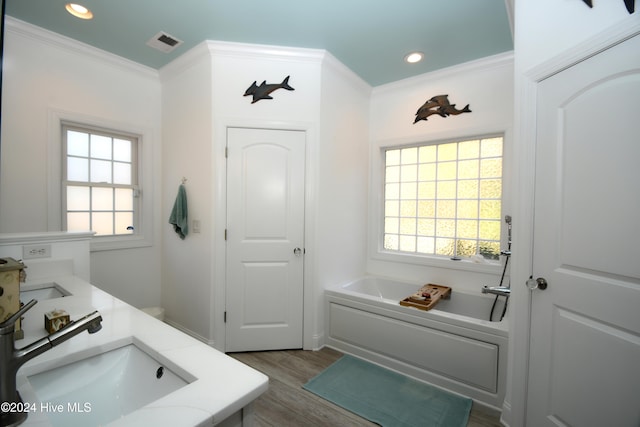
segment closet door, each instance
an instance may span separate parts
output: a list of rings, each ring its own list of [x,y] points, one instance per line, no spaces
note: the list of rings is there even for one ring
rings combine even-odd
[[[227,179],[227,275],[226,298],[226,352],[302,348],[303,328],[304,207],[305,132],[296,131],[231,128],[228,130]]]

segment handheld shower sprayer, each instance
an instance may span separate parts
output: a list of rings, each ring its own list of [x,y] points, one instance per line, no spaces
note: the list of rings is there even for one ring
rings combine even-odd
[[[507,250],[505,251],[506,250],[501,251],[501,255],[505,255],[507,256],[511,255],[512,232],[512,218],[509,214],[505,216],[505,221],[507,225]]]
[[[490,314],[490,320],[493,320],[493,313],[499,296],[503,296],[506,297],[503,308],[502,315],[500,319],[501,321],[504,316],[507,308],[507,302],[509,298],[511,290],[510,287],[510,282],[507,286],[503,286],[503,284],[507,268],[509,259],[511,255],[512,231],[512,218],[509,214],[505,216],[505,221],[507,225],[507,250],[501,250],[500,255],[506,256],[499,286],[494,287],[484,286],[481,290],[482,293],[488,293],[496,295]]]

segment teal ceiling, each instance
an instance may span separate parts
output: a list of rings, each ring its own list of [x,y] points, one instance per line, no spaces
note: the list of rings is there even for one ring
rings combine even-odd
[[[94,20],[79,20],[65,11],[66,0],[5,0],[7,15],[66,36],[153,68],[159,69],[204,40],[213,40],[308,48],[325,49],[372,86],[376,86],[484,57],[512,50],[513,42],[504,0],[75,0],[93,12]],[[164,53],[146,46],[147,41],[161,31],[185,42],[170,53]],[[402,57],[414,50],[425,52],[425,60],[418,64],[405,64]]]

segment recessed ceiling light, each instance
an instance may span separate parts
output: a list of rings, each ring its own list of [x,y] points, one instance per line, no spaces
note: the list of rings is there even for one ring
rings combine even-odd
[[[72,15],[81,19],[92,19],[93,15],[91,11],[85,7],[81,5],[73,3],[69,3],[65,5],[66,10]]]
[[[424,54],[420,52],[413,52],[405,56],[404,60],[408,63],[415,63],[419,62],[424,58]]]

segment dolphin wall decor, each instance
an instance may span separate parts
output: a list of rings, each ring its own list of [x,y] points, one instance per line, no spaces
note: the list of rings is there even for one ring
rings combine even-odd
[[[258,87],[257,82],[258,81],[254,81],[250,87],[245,91],[244,96],[253,96],[252,104],[262,99],[274,99],[269,95],[276,90],[281,89],[285,89],[291,91],[296,90],[288,84],[290,76],[287,76],[281,83],[277,84],[267,84],[265,79]]]
[[[471,112],[468,104],[462,109],[456,109],[454,104],[449,104],[448,95],[437,95],[427,101],[417,110],[414,124],[422,120],[427,120],[430,115],[437,114],[445,118],[451,115],[457,115]]]

